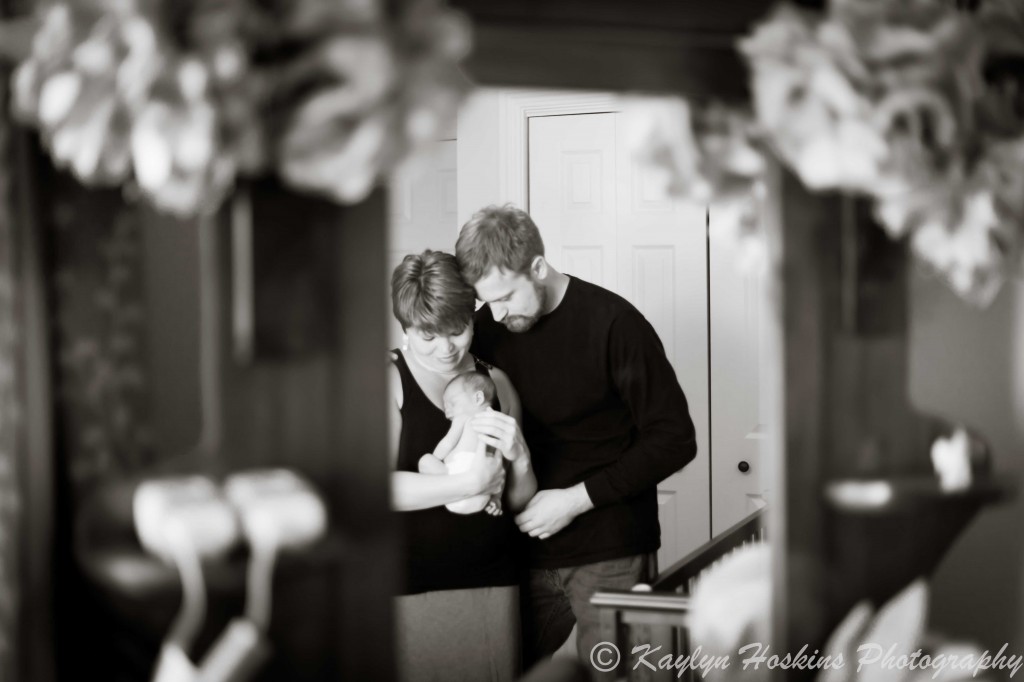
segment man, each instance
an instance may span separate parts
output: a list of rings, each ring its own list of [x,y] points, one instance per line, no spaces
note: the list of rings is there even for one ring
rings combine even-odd
[[[598,588],[627,589],[647,578],[647,557],[660,546],[656,484],[684,466],[696,456],[695,432],[685,397],[656,332],[637,309],[620,296],[595,285],[556,271],[545,259],[540,233],[528,214],[516,208],[491,206],[478,212],[462,228],[455,251],[463,274],[485,305],[476,314],[473,353],[507,372],[522,401],[523,433],[531,454],[539,490],[515,521],[529,539],[530,575],[524,600],[524,642],[529,663],[556,650],[577,624],[577,650],[584,663],[600,639],[598,616],[588,600]],[[520,437],[518,430],[493,428],[493,418],[491,434],[504,436],[504,446]]]

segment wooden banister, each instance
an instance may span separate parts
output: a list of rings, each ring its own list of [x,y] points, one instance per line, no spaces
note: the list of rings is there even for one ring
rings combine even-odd
[[[624,609],[675,614],[685,618],[690,606],[690,597],[674,593],[662,593],[620,590],[609,590],[596,593],[590,600],[593,605],[601,608]]]
[[[763,508],[754,512],[685,556],[660,574],[652,587],[655,592],[688,590],[690,581],[696,578],[702,572],[727,555],[742,546],[751,542],[762,541],[765,537],[765,516]]]
[[[625,658],[639,642],[660,654],[680,655],[690,649],[687,630],[691,599],[689,593],[695,580],[706,570],[743,545],[765,540],[765,510],[762,508],[702,545],[660,574],[651,586],[641,585],[631,591],[617,590],[599,591],[592,596],[591,602],[600,612],[602,641],[614,643]],[[631,680],[632,670],[621,660],[614,669],[602,673],[604,679],[621,679],[622,674]]]

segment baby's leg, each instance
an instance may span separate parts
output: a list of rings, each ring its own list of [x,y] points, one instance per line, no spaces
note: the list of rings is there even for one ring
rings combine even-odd
[[[496,494],[491,496],[485,509],[487,513],[493,516],[500,516],[503,512],[502,503],[500,494]]]
[[[443,461],[431,454],[425,454],[420,459],[418,463],[418,469],[420,473],[427,474],[447,474],[447,469]]]

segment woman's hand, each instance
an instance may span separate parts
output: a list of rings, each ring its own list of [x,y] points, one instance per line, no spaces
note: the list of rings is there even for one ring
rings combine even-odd
[[[476,431],[482,441],[502,454],[504,458],[514,463],[523,460],[529,460],[529,451],[518,423],[512,416],[501,413],[489,408],[485,411],[477,414],[470,420],[470,426]]]
[[[474,462],[466,474],[470,483],[470,488],[468,496],[482,495],[498,495],[502,492],[505,481],[505,470],[500,457],[484,455],[476,458]]]

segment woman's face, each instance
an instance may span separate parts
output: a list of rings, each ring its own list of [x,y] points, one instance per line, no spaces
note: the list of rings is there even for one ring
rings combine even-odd
[[[467,353],[472,340],[472,324],[468,324],[463,331],[455,335],[442,335],[426,332],[416,327],[411,327],[407,329],[409,351],[428,369],[441,372],[452,371],[459,367]]]

